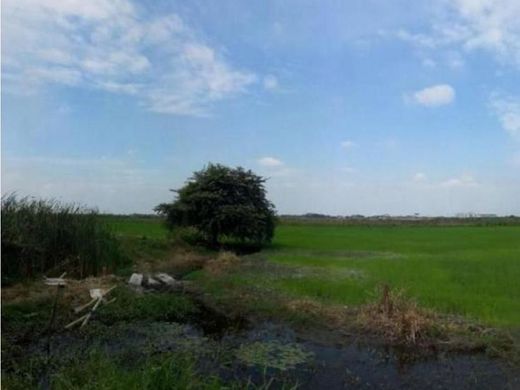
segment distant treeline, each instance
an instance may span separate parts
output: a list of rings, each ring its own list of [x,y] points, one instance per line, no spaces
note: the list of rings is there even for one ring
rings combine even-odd
[[[123,219],[163,219],[163,217],[156,214],[135,213],[127,214],[119,214],[105,213],[101,213],[100,216],[102,217],[118,219],[118,218]]]
[[[280,222],[286,224],[301,224],[305,223],[322,224],[361,225],[381,225],[388,226],[405,225],[416,226],[420,225],[441,226],[478,226],[501,225],[520,225],[520,216],[489,216],[467,217],[432,217],[410,216],[390,216],[386,215],[378,216],[364,216],[360,215],[350,216],[333,216],[322,214],[311,213],[302,215],[280,215]]]
[[[520,216],[492,216],[486,215],[466,217],[430,217],[414,215],[398,216],[383,215],[371,216],[356,215],[342,216],[338,216],[316,213],[306,213],[308,214],[296,215],[283,214],[278,217],[281,223],[288,224],[313,223],[355,225],[410,225],[414,226],[421,225],[437,225],[441,226],[446,225],[476,226],[499,225],[520,225]],[[101,214],[100,216],[108,220],[113,219],[123,219],[137,220],[141,219],[161,221],[163,218],[156,214],[142,214],[134,213],[132,214]]]

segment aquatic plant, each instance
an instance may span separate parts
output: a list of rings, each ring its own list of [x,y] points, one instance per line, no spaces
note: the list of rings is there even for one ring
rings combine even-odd
[[[308,362],[313,356],[312,352],[307,351],[301,346],[295,343],[283,344],[277,341],[270,341],[264,342],[259,341],[249,344],[242,344],[236,353],[237,359],[249,366],[259,366],[278,369],[283,371],[293,368],[298,365]]]

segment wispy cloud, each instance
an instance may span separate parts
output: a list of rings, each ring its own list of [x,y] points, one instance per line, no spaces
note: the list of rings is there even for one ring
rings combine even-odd
[[[459,188],[461,189],[475,187],[479,185],[479,183],[473,175],[467,173],[441,179],[434,180],[428,177],[429,176],[422,172],[416,172],[411,178],[411,182],[415,188],[419,188],[428,189],[434,191],[445,189],[454,188]]]
[[[459,177],[450,178],[440,183],[440,186],[449,188],[454,187],[474,187],[478,185],[478,183],[472,175],[463,175]]]
[[[416,103],[428,107],[436,107],[440,106],[447,105],[453,102],[455,98],[455,90],[450,85],[446,84],[440,84],[429,87],[423,89],[415,92],[411,95],[411,99]]]
[[[147,17],[142,9],[127,0],[69,0],[65,1],[47,0],[6,0],[2,3],[3,21],[3,53],[2,57],[4,88],[13,93],[33,93],[50,84],[99,89],[112,93],[135,96],[148,110],[164,113],[184,115],[205,115],[213,103],[243,93],[258,79],[252,72],[235,68],[222,53],[206,43],[199,33],[186,24],[178,15],[173,14],[152,18]]]
[[[413,32],[401,29],[396,33],[399,38],[423,49],[429,50],[450,49],[455,48],[465,52],[480,50],[486,51],[492,54],[501,62],[515,65],[520,67],[520,22],[520,2],[516,0],[454,0],[440,3],[444,6],[443,12],[439,12],[433,22],[429,31]],[[460,65],[460,61],[456,61],[455,66]]]
[[[512,96],[506,96],[497,94],[493,94],[490,99],[490,105],[497,116],[504,130],[505,130],[516,140],[520,141],[520,99]]]
[[[358,147],[358,144],[355,142],[351,140],[345,140],[341,142],[340,145],[342,148],[348,150]]]
[[[259,165],[263,167],[274,168],[282,167],[284,164],[282,161],[276,158],[267,156],[265,157],[259,158],[257,161]]]

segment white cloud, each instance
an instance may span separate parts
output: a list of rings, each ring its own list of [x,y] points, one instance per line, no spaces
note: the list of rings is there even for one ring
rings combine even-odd
[[[428,35],[424,34],[417,34],[411,33],[402,29],[397,31],[396,35],[399,39],[424,48],[433,48],[436,46],[436,42],[434,38]]]
[[[358,146],[358,144],[351,140],[344,140],[346,141],[342,141],[340,145],[341,145],[342,148],[347,149],[347,150],[352,149]]]
[[[422,105],[429,107],[435,107],[445,105],[452,103],[455,98],[455,91],[450,85],[444,84],[439,84],[414,92],[412,97],[415,102]]]
[[[136,95],[140,90],[142,86],[138,84],[126,83],[122,83],[107,81],[109,82],[102,82],[98,84],[99,87],[107,91],[115,93],[119,93],[131,95]]]
[[[148,110],[165,113],[188,115],[204,115],[213,103],[245,92],[257,79],[256,74],[234,68],[220,52],[211,47],[176,14],[147,18],[129,0],[5,0],[2,4],[3,19],[2,34],[2,68],[4,88],[11,93],[34,93],[49,84],[99,89],[112,93],[136,96]]]
[[[497,116],[503,128],[515,139],[520,140],[520,98],[516,98],[511,96],[503,96],[494,94],[491,96],[490,103],[491,107]]]
[[[80,84],[82,81],[83,76],[81,72],[75,69],[59,66],[51,66],[49,67],[33,67],[26,70],[24,75],[26,82],[38,84],[41,83],[57,83],[72,86]]]
[[[467,52],[478,50],[487,51],[496,57],[499,61],[520,66],[520,19],[520,1],[516,0],[455,0],[440,2],[444,12],[438,12],[433,20],[431,30],[426,32],[414,33],[404,30],[397,31],[397,37],[423,49],[436,50],[447,48],[457,48]],[[460,66],[460,61],[456,61],[456,66]]]
[[[440,186],[443,187],[449,188],[456,187],[474,187],[478,185],[477,181],[475,180],[473,176],[469,175],[463,175],[461,176],[448,179],[440,183]]]
[[[273,75],[268,75],[264,77],[263,81],[263,85],[266,90],[271,90],[269,91],[277,90],[279,87],[278,79]]]
[[[277,168],[283,166],[284,164],[282,161],[276,158],[267,156],[268,157],[263,157],[257,160],[258,164],[264,167],[273,168]]]

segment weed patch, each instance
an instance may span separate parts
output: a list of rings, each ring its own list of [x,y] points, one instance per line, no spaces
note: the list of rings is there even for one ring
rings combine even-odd
[[[117,358],[107,355],[100,350],[91,350],[87,355],[87,359],[76,359],[66,363],[62,366],[55,369],[47,380],[51,389],[64,390],[81,389],[85,390],[96,389],[119,389],[123,390],[134,389],[147,389],[151,390],[172,389],[220,389],[224,384],[215,376],[200,375],[196,368],[195,359],[189,354],[161,354],[157,356],[151,355],[131,367],[123,357]],[[21,376],[10,374],[4,374],[2,379],[3,387],[10,389],[26,389],[37,388],[41,383],[41,379],[37,372],[26,371],[26,376]]]
[[[386,285],[381,288],[380,294],[380,298],[373,302],[362,307],[359,312],[358,321],[361,327],[372,332],[380,335],[386,340],[393,343],[417,344],[425,339],[430,338],[435,323],[435,319],[432,313],[423,309],[420,309],[414,301],[404,297],[401,291],[393,291]]]
[[[32,277],[46,273],[59,273],[66,271],[71,275],[82,277],[99,274],[104,270],[113,270],[127,262],[120,249],[119,243],[109,229],[98,217],[97,212],[72,205],[61,204],[55,201],[36,200],[27,198],[18,199],[14,194],[2,198],[1,212],[2,226],[2,284],[11,283],[22,278]]]

